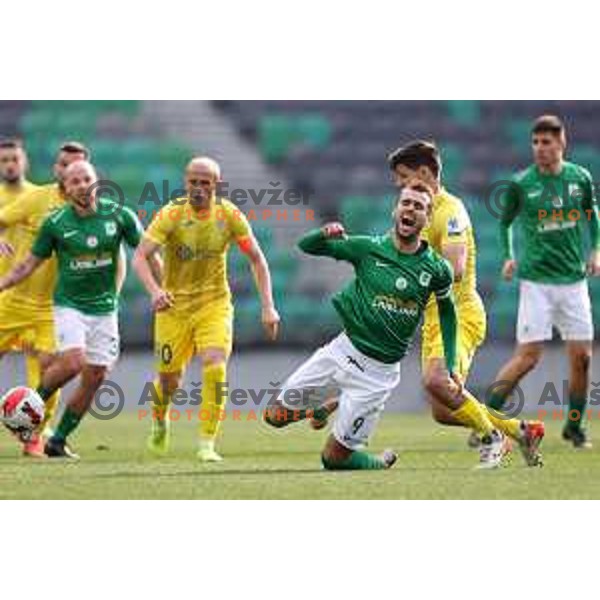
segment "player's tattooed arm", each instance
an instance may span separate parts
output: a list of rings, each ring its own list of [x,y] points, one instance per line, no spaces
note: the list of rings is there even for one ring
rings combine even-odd
[[[464,275],[466,268],[468,252],[467,245],[463,243],[454,243],[452,244],[447,244],[442,247],[442,254],[450,263],[453,269],[455,282],[461,281]]]
[[[157,254],[160,248],[159,244],[145,237],[138,246],[136,250],[132,261],[132,265],[142,283],[151,297],[153,309],[156,311],[166,310],[172,306],[174,301],[172,294],[161,287],[161,281],[156,280],[154,271],[152,267],[153,255]]]
[[[271,277],[269,267],[267,261],[257,240],[252,235],[245,237],[238,242],[238,246],[247,257],[250,262],[253,273],[256,286],[260,297],[262,309],[261,320],[267,336],[271,340],[275,340],[277,336],[280,322],[280,317],[275,307],[273,299]]]
[[[0,293],[16,285],[31,275],[44,261],[44,259],[29,253],[25,260],[16,266],[6,275],[2,278],[0,278]]]

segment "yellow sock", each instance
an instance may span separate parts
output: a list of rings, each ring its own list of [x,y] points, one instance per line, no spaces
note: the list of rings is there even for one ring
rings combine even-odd
[[[25,363],[27,379],[27,383],[30,388],[35,389],[41,384],[41,367],[38,357],[26,353],[25,358]],[[53,395],[49,397],[45,404],[45,412],[44,417],[37,431],[43,432],[45,428],[53,419],[59,403],[60,397],[60,393],[58,389]]]
[[[224,384],[226,381],[226,363],[220,363],[218,364],[210,364],[203,367],[203,379],[202,398],[200,432],[201,438],[207,440],[214,440],[218,432],[221,420],[220,417],[225,408],[225,397],[221,394],[219,383]]]
[[[500,430],[501,432],[515,440],[519,440],[521,436],[521,431],[520,427],[521,421],[517,419],[505,419],[497,417],[493,412],[501,414],[500,411],[490,411],[488,408],[488,417],[496,429]]]
[[[482,435],[489,435],[495,428],[490,419],[490,416],[485,406],[478,401],[465,389],[464,394],[465,399],[462,405],[451,414],[464,425]]]

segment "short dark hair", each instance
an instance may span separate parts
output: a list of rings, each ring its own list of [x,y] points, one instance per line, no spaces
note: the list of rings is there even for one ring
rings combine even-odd
[[[17,138],[0,138],[0,149],[11,149],[15,150],[20,149],[24,149],[23,143],[21,139]]]
[[[72,154],[77,154],[82,153],[87,161],[89,159],[91,154],[89,149],[81,143],[74,141],[68,141],[70,142],[63,143],[59,149],[60,152],[64,152]]]
[[[395,150],[388,157],[388,164],[393,172],[398,165],[403,165],[411,169],[417,169],[422,166],[429,168],[434,176],[438,178],[441,171],[441,160],[439,151],[435,143],[422,140],[417,140]]]
[[[531,134],[546,133],[550,133],[561,138],[566,141],[566,130],[564,122],[556,115],[542,115],[535,120],[533,124]]]

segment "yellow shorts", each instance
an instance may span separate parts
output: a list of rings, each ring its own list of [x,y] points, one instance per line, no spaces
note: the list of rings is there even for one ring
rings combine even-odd
[[[231,352],[232,346],[233,316],[233,308],[230,302],[208,303],[196,310],[186,310],[173,307],[165,311],[157,312],[155,320],[155,351],[158,371],[163,373],[183,371],[193,356],[208,348],[215,348],[222,349],[228,357]]]
[[[45,309],[38,311],[34,309],[14,306],[14,302],[9,303],[0,301],[0,353],[10,352],[10,351],[51,353],[55,351],[55,332],[52,311]]]
[[[486,316],[483,307],[479,308],[475,306],[473,310],[469,312],[459,307],[457,340],[456,373],[466,382],[475,353],[486,338]],[[436,319],[426,319],[422,329],[422,369],[424,370],[430,359],[444,359],[443,342],[438,318],[436,313]]]

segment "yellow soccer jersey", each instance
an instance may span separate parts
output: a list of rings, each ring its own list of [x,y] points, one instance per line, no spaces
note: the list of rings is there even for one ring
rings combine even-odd
[[[21,185],[17,187],[9,185],[6,183],[0,183],[0,210],[7,206],[14,201],[18,201],[38,187],[34,184],[28,181],[24,181]],[[20,234],[20,227],[9,227],[2,235],[2,238],[11,244],[17,250],[22,238]],[[9,272],[12,267],[15,263],[14,258],[8,257],[0,257],[0,277]]]
[[[164,257],[164,278],[163,287],[173,294],[177,308],[201,305],[216,301],[230,301],[231,295],[227,279],[227,269],[226,258],[229,245],[234,241],[239,243],[251,236],[251,228],[244,214],[232,203],[226,199],[213,200],[210,209],[195,212],[184,197],[173,201],[159,211],[145,234],[147,238],[163,247]]]
[[[461,281],[455,283],[453,289],[459,315],[464,318],[466,310],[470,310],[473,306],[478,307],[482,305],[476,289],[476,246],[472,226],[469,215],[460,199],[452,195],[442,188],[439,193],[435,195],[433,202],[433,212],[430,224],[423,231],[423,238],[428,241],[432,248],[439,253],[443,255],[443,247],[452,244],[466,244],[467,250],[467,262],[465,272]],[[433,297],[429,303],[425,313],[426,320],[435,314],[437,319],[437,311]],[[478,313],[477,318],[481,318]]]
[[[15,248],[14,265],[21,261],[28,255],[42,223],[51,212],[64,205],[66,201],[57,184],[48,184],[36,188],[28,194],[17,201],[0,208],[0,224],[10,228],[18,228],[19,241]],[[6,293],[3,300],[21,309],[29,307],[37,311],[44,310],[51,310],[56,277],[56,260],[52,258],[43,263],[30,277]]]

